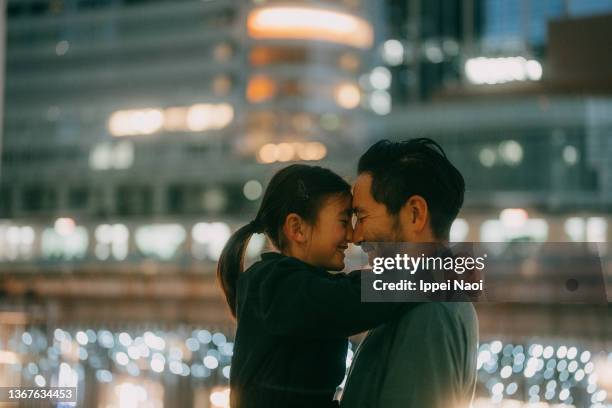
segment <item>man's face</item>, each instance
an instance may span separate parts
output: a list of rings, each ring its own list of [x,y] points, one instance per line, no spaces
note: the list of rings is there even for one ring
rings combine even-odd
[[[393,242],[402,241],[401,228],[399,218],[388,213],[386,206],[383,204],[375,201],[371,191],[372,179],[371,175],[367,173],[362,173],[357,179],[353,187],[353,198],[352,205],[355,217],[355,222],[353,236],[353,242],[358,245],[361,245],[363,250],[371,257],[374,250],[373,246],[368,243],[375,242]]]

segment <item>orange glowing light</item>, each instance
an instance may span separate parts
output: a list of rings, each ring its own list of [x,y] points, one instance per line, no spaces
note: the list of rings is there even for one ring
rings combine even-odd
[[[274,81],[267,77],[262,75],[258,75],[251,78],[247,86],[246,95],[248,100],[253,103],[258,103],[263,102],[270,99],[275,95],[276,91],[276,85]]]
[[[323,41],[343,44],[364,49],[371,48],[373,41],[373,29],[369,22],[359,17],[350,14],[317,7],[283,6],[269,6],[256,9],[250,12],[247,21],[248,32],[251,37],[257,39],[286,39]]]

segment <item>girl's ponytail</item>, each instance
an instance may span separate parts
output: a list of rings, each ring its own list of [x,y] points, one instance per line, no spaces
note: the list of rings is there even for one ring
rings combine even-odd
[[[224,248],[219,259],[217,267],[217,278],[225,296],[233,316],[236,317],[236,289],[238,277],[243,270],[244,259],[244,255],[250,239],[254,233],[262,232],[258,222],[254,220],[236,231],[229,239]]]

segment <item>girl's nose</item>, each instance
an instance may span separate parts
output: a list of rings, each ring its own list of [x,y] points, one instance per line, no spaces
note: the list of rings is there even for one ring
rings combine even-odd
[[[345,238],[348,243],[352,243],[353,241],[353,228],[350,224],[347,229],[346,235]]]

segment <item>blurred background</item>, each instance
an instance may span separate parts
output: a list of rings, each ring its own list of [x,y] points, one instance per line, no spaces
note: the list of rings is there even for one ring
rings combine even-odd
[[[79,386],[79,407],[227,407],[229,374],[235,328],[214,279],[215,262],[231,231],[252,219],[267,181],[276,169],[297,161],[327,166],[349,179],[354,178],[358,157],[376,140],[430,136],[439,142],[467,179],[466,203],[451,232],[451,241],[602,242],[603,269],[612,282],[609,242],[612,235],[612,0],[367,0],[276,1],[256,0],[2,0],[0,56],[3,61],[0,153],[0,385],[43,386]],[[609,305],[545,305],[533,304],[479,304],[480,336],[478,388],[474,407],[612,407],[612,313]],[[264,237],[255,235],[248,249],[251,262],[265,247]]]

